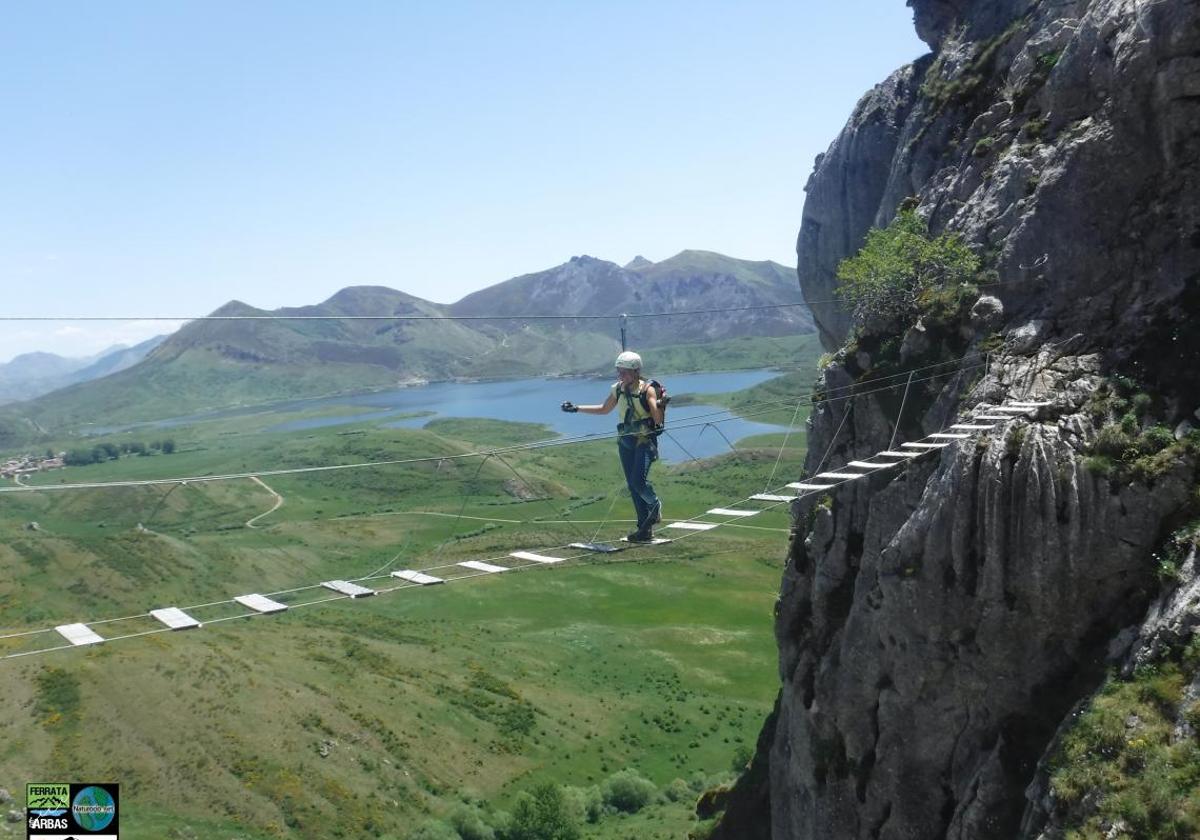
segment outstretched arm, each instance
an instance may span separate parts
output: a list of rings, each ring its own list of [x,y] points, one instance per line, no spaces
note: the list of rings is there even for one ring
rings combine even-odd
[[[585,413],[599,415],[608,414],[616,407],[617,399],[614,393],[610,392],[605,402],[599,405],[583,405],[577,406],[578,411]]]

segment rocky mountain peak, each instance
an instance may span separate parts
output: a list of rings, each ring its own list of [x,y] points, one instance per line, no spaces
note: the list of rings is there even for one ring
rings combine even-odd
[[[1039,4],[1039,0],[907,0],[907,4],[913,11],[914,27],[918,36],[936,53],[955,34],[973,39],[987,38],[997,33]]]

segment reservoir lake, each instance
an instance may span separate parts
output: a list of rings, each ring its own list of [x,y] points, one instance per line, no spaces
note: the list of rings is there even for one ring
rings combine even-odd
[[[608,415],[566,414],[559,409],[562,402],[597,405],[604,402],[613,381],[590,377],[562,377],[480,382],[443,382],[367,393],[288,401],[269,406],[246,407],[128,426],[91,429],[92,434],[112,433],[136,427],[167,428],[210,419],[275,412],[283,416],[296,413],[349,408],[352,414],[286,420],[268,428],[268,432],[292,432],[324,427],[375,424],[387,428],[421,428],[434,419],[446,418],[482,418],[544,424],[562,436],[614,435],[621,411],[619,407]],[[752,421],[729,415],[719,406],[699,402],[689,405],[671,405],[667,415],[667,433],[660,438],[660,457],[667,462],[709,457],[729,451],[729,443],[752,435],[786,431],[786,427]],[[727,393],[751,387],[779,375],[770,369],[705,373],[673,374],[660,377],[672,398],[684,394]],[[388,418],[427,411],[419,417]],[[707,421],[721,421],[705,427]]]

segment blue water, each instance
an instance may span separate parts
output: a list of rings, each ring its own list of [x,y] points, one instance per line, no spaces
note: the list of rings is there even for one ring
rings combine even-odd
[[[375,423],[387,428],[421,428],[436,418],[484,418],[544,424],[563,436],[614,434],[619,410],[603,416],[561,413],[559,406],[564,400],[580,404],[603,404],[612,381],[581,378],[548,378],[471,383],[447,382],[370,393],[288,401],[268,406],[247,407],[136,424],[90,429],[90,434],[113,434],[139,427],[168,428],[205,420],[252,415],[287,414],[340,407],[367,409],[351,415],[288,420],[269,427],[268,431],[287,432],[333,426]],[[732,418],[716,405],[671,406],[668,413],[668,434],[660,438],[660,455],[664,460],[675,461],[707,457],[729,451],[729,443],[752,435],[781,431],[785,427]],[[670,395],[736,392],[778,376],[775,371],[755,370],[663,376]],[[387,422],[389,417],[426,411],[422,416]],[[723,421],[713,426],[703,426],[709,419]],[[691,425],[691,418],[716,414],[700,420]]]
[[[288,404],[289,410],[342,406],[376,408],[357,415],[303,419],[284,422],[271,427],[268,431],[293,431],[384,420],[392,415],[431,410],[435,414],[380,423],[386,428],[421,428],[436,418],[486,418],[543,424],[565,436],[614,433],[619,411],[607,415],[565,414],[558,408],[564,400],[580,404],[599,404],[605,401],[611,382],[590,378],[548,378],[476,383],[440,383],[376,393],[293,402]],[[668,413],[668,434],[660,438],[660,453],[663,460],[678,461],[691,457],[704,458],[730,450],[722,434],[734,442],[750,435],[781,431],[783,427],[736,418],[729,420],[724,412],[710,419],[725,421],[705,429],[706,416],[688,429],[689,419],[724,411],[716,405],[672,406]],[[670,394],[730,392],[747,388],[775,377],[776,372],[760,370],[713,373],[683,374],[664,377]]]

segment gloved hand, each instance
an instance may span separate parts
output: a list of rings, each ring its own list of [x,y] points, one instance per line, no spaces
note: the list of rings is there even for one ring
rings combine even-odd
[[[564,401],[561,406],[561,411],[569,413],[574,413],[578,412],[578,407],[569,401]]]

